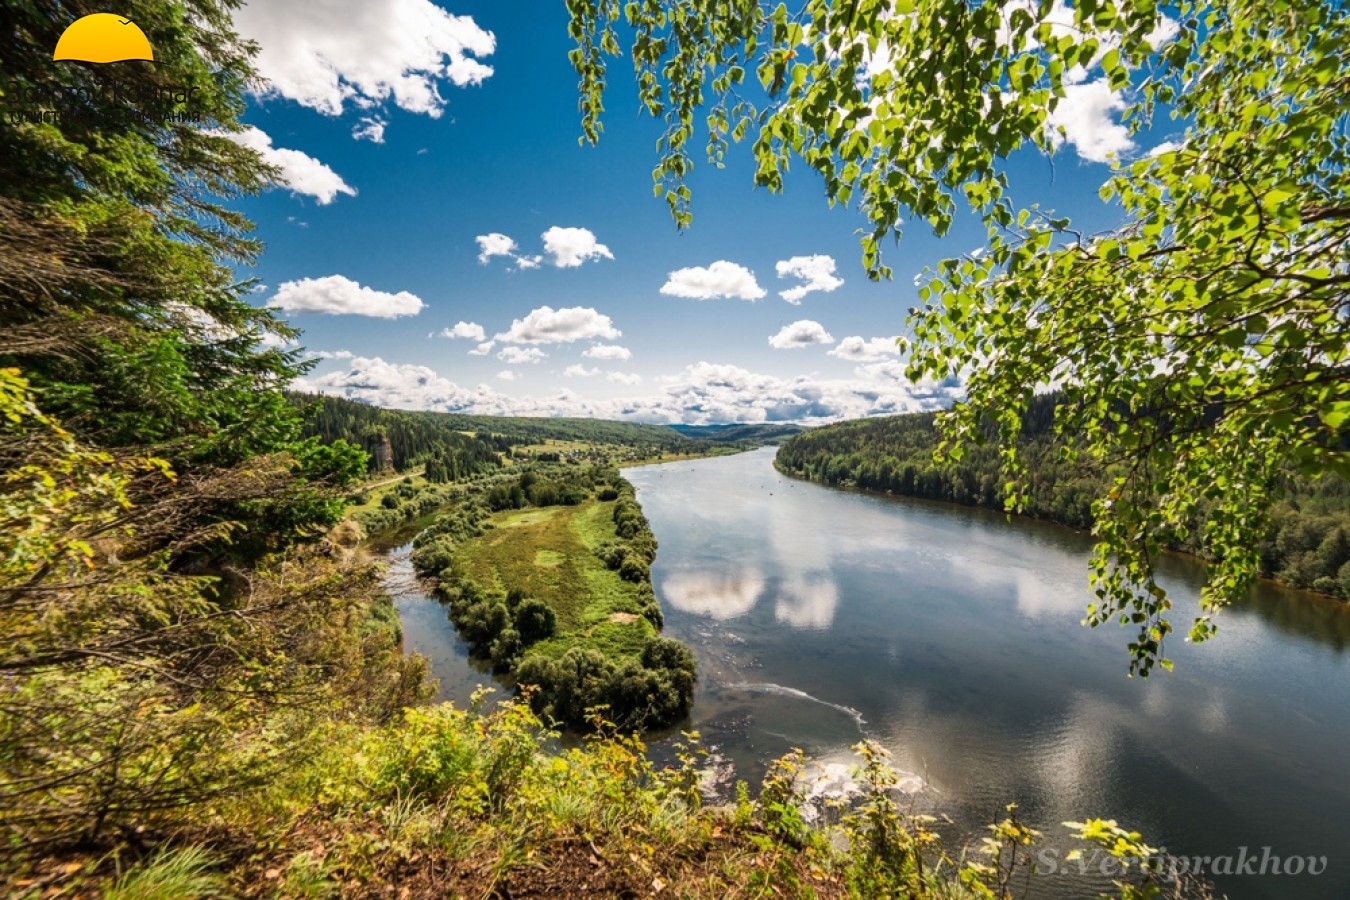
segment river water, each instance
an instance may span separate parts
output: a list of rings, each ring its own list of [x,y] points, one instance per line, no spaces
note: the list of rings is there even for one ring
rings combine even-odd
[[[1040,866],[1059,870],[1038,880],[1035,896],[1075,897],[1104,884],[1100,858],[1069,864],[1066,820],[1113,817],[1175,856],[1231,857],[1231,867],[1259,874],[1214,877],[1231,897],[1350,897],[1350,605],[1262,583],[1245,603],[1220,615],[1218,638],[1197,647],[1175,639],[1166,648],[1177,670],[1127,679],[1126,630],[1082,628],[1090,538],[1063,528],[961,507],[837,490],[786,478],[772,469],[773,447],[745,454],[626,470],[661,547],[652,575],[666,614],[666,634],[692,645],[700,667],[692,721],[724,772],[757,784],[768,761],[798,746],[837,774],[853,760],[849,747],[866,736],[891,751],[914,810],[939,816],[951,841],[970,839],[1015,800],[1022,818],[1045,832]],[[430,656],[444,698],[461,703],[491,676],[472,664],[441,609],[411,576],[406,545],[390,550],[391,582],[404,623],[405,646]],[[1182,632],[1204,576],[1198,562],[1171,556],[1162,562],[1162,580],[1178,606],[1174,621]],[[1273,860],[1296,856],[1321,874],[1275,875]]]

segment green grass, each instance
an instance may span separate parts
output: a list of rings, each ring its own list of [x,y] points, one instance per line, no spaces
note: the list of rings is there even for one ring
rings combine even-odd
[[[636,655],[655,630],[646,620],[616,621],[640,613],[637,586],[620,578],[593,553],[594,548],[617,537],[612,519],[614,503],[591,500],[580,505],[537,508],[499,513],[492,518],[493,529],[462,546],[455,556],[455,572],[489,588],[508,590],[518,588],[552,607],[558,619],[558,635],[530,649],[551,657],[561,655],[572,646],[589,646],[613,656]]]
[[[556,567],[565,562],[566,558],[561,552],[547,549],[536,550],[534,565],[539,568],[551,568]]]
[[[227,897],[225,877],[214,870],[218,863],[201,848],[193,846],[179,850],[160,853],[145,864],[126,872],[115,880],[103,893],[104,900],[188,900],[192,898]]]

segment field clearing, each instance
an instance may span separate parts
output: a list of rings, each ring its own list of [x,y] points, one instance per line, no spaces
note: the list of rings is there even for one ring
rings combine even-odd
[[[557,616],[558,634],[531,647],[529,652],[558,657],[574,646],[591,646],[607,655],[631,656],[639,653],[646,639],[657,632],[642,615],[637,585],[622,579],[592,552],[604,542],[617,539],[612,517],[615,503],[590,500],[577,506],[556,506],[498,513],[492,517],[493,529],[461,546],[455,555],[454,572],[486,588],[507,591],[517,589],[548,604]]]

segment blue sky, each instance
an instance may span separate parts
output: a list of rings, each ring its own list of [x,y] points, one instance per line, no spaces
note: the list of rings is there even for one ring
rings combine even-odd
[[[748,144],[732,148],[722,171],[701,163],[692,179],[695,224],[681,234],[651,187],[660,123],[640,114],[628,63],[615,60],[600,146],[580,147],[576,87],[563,4],[330,0],[323,3],[255,3],[236,14],[238,29],[261,44],[258,67],[272,87],[249,103],[244,140],[282,168],[291,186],[240,201],[267,247],[252,275],[262,280],[257,297],[304,331],[302,346],[322,359],[301,386],[393,407],[508,414],[615,416],[653,421],[816,421],[938,407],[959,394],[959,385],[909,384],[891,344],[916,296],[914,275],[946,256],[970,252],[983,243],[983,227],[964,219],[941,241],[916,222],[887,256],[895,280],[870,284],[862,271],[855,210],[827,208],[819,180],[798,163],[780,196],[754,189]],[[1107,149],[1141,153],[1113,122],[1115,97],[1086,75],[1064,120],[1071,139],[1051,161],[1031,151],[1008,164],[1017,199],[1057,208],[1089,230],[1108,227],[1114,215],[1096,197],[1110,169],[1100,161]]]

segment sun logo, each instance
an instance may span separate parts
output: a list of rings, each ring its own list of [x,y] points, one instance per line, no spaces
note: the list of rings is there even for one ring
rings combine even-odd
[[[108,63],[127,60],[154,60],[153,51],[148,39],[139,27],[130,20],[111,13],[97,13],[84,16],[70,25],[61,36],[53,54],[53,60],[74,60],[98,63]]]

